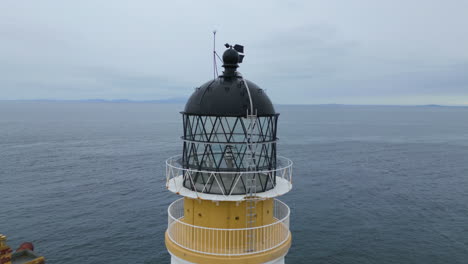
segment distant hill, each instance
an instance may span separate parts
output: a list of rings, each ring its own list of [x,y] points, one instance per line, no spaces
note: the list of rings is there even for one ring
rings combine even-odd
[[[188,98],[171,98],[167,99],[149,100],[141,100],[119,99],[108,99],[94,98],[92,99],[78,99],[74,100],[60,99],[40,99],[18,100],[7,100],[10,101],[26,101],[35,102],[33,101],[42,102],[92,102],[113,103],[149,103],[172,104],[184,104],[187,102]]]
[[[419,105],[422,107],[445,107],[442,105],[432,104],[429,104],[425,105]]]
[[[142,100],[120,99],[104,99],[100,98],[84,99],[77,99],[73,100],[65,99],[31,99],[9,100],[4,100],[0,99],[0,101],[12,101],[35,102],[91,102],[114,103],[140,103],[175,104],[185,104],[189,98],[186,97],[177,97],[173,98],[164,99]],[[420,107],[443,108],[447,107],[464,108],[468,108],[468,105],[441,105],[437,104],[415,105],[384,105],[362,104],[341,104],[337,103],[319,104],[290,104],[274,103],[274,105],[297,106],[310,106],[333,107],[357,107],[361,106],[390,107]]]
[[[185,103],[189,99],[185,98],[171,98],[167,99],[147,100],[140,100],[120,99],[91,99],[77,100],[75,101],[88,102],[102,102],[123,103],[160,103],[167,104],[178,103]]]

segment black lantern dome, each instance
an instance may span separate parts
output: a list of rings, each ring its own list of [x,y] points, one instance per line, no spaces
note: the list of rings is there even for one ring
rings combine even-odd
[[[276,180],[275,170],[277,165],[276,152],[276,136],[278,115],[266,93],[254,83],[244,79],[236,70],[243,59],[243,47],[237,45],[233,47],[226,45],[228,49],[223,53],[224,73],[217,78],[204,84],[195,90],[189,99],[182,114],[183,118],[184,134],[182,138],[184,142],[181,162],[183,167],[190,176],[184,174],[184,187],[198,192],[214,194],[247,194],[252,188],[247,182],[246,175],[254,178],[249,180],[255,183],[255,192],[263,192],[274,188]]]
[[[221,76],[214,80],[207,82],[195,90],[189,99],[185,107],[184,113],[188,114],[199,115],[228,116],[245,116],[250,107],[249,94],[241,76],[236,70],[240,59],[240,55],[235,49],[229,48],[223,53],[223,66],[225,70]],[[257,116],[261,116],[276,115],[275,110],[272,103],[264,91],[264,90],[251,81],[245,80],[248,87],[254,108],[254,114],[256,110]]]

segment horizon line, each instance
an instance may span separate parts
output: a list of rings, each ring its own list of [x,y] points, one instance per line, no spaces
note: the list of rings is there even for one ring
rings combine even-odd
[[[151,103],[172,104],[176,104],[185,103],[189,98],[180,98],[158,99],[141,100],[125,99],[106,99],[96,98],[94,99],[0,99],[0,102],[4,101],[15,102],[78,102],[101,103]],[[431,103],[427,104],[363,104],[341,103],[279,103],[273,103],[276,105],[307,106],[372,106],[415,106],[438,107],[468,107],[468,104],[464,105],[458,105],[436,104]]]

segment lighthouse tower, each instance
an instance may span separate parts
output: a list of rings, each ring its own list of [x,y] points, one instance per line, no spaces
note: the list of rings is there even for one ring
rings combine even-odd
[[[292,187],[292,161],[277,155],[277,124],[279,115],[265,92],[254,83],[243,78],[237,69],[243,58],[243,47],[239,45],[231,46],[226,44],[227,49],[222,56],[224,69],[223,74],[197,88],[189,99],[182,114],[183,132],[182,138],[183,148],[182,154],[169,158],[166,162],[166,188],[182,197],[171,204],[168,209],[168,226],[165,236],[166,246],[171,256],[171,264],[188,264],[192,263],[209,264],[255,264],[259,263],[282,264],[291,244],[291,234],[289,230],[290,209],[287,205],[276,198],[290,191]]]

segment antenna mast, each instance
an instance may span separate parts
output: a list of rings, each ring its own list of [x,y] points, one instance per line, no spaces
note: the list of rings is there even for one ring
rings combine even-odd
[[[217,31],[215,29],[213,32],[213,76],[215,80],[218,75],[216,59],[217,54],[216,51],[216,35]]]

